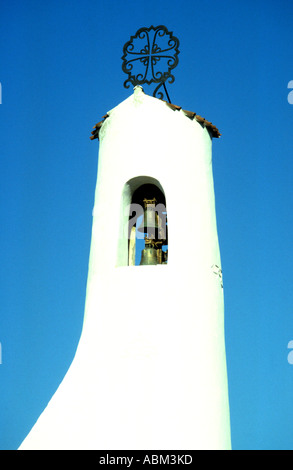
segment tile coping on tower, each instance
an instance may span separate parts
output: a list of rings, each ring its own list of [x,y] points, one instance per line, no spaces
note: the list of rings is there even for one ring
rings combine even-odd
[[[161,101],[164,101],[167,106],[174,111],[178,111],[182,110],[182,111],[189,119],[193,120],[195,119],[198,123],[210,130],[212,137],[216,138],[220,138],[221,134],[217,128],[216,126],[215,126],[204,118],[194,112],[183,110],[180,106],[169,103],[163,100]],[[101,127],[104,122],[109,116],[109,114],[107,114],[102,117],[102,120],[93,126],[93,130],[94,129],[91,133],[90,140],[99,139],[99,132]]]

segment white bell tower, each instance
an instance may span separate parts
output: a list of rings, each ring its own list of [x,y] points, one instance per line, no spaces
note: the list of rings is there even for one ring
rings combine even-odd
[[[81,339],[72,365],[56,393],[23,443],[20,449],[166,449],[230,449],[231,443],[224,331],[224,310],[220,255],[218,242],[212,169],[212,138],[220,135],[214,125],[197,115],[148,95],[138,85],[131,96],[108,113],[103,121],[96,126],[93,138],[99,136],[100,145],[84,323]],[[134,224],[134,211],[154,197],[156,205],[161,204],[165,231],[162,242],[156,237],[140,242],[137,236],[140,219]],[[145,243],[144,252],[139,254],[139,243]],[[142,266],[134,259],[142,257]]]

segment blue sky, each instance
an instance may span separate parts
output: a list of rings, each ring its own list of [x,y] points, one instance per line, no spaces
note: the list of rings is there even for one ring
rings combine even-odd
[[[73,358],[82,327],[99,143],[89,139],[92,126],[109,110],[128,97],[131,91],[122,87],[126,77],[121,68],[122,45],[141,27],[164,24],[180,39],[179,66],[174,70],[175,82],[168,89],[172,102],[199,114],[215,124],[223,135],[213,142],[214,172],[218,225],[225,291],[226,340],[231,412],[232,440],[234,449],[293,449],[293,367],[288,361],[288,342],[293,339],[292,239],[293,175],[293,105],[288,102],[288,84],[293,78],[292,22],[293,18],[292,0],[207,1],[203,0],[162,1],[80,0],[62,1],[10,0],[1,4],[0,48],[0,80],[2,87],[2,101],[0,105],[1,207],[1,307],[0,324],[1,361],[0,370],[0,449],[16,449],[27,434],[61,381]]]

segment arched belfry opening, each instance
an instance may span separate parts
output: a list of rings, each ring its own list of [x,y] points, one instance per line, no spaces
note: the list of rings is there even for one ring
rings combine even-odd
[[[166,265],[168,261],[168,231],[167,216],[166,199],[164,191],[159,181],[151,177],[145,176],[141,176],[132,179],[127,182],[123,190],[122,200],[123,222],[123,236],[124,240],[118,249],[118,265],[138,266],[157,265]],[[127,235],[127,242],[125,238]]]

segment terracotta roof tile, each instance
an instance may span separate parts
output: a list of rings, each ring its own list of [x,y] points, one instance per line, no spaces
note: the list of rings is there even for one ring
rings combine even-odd
[[[103,116],[103,120],[99,122],[93,126],[94,131],[91,132],[92,135],[90,137],[91,140],[93,140],[97,138],[99,138],[99,132],[101,127],[104,122],[109,116],[108,114],[107,114]]]
[[[194,119],[205,127],[206,127],[211,130],[213,138],[214,137],[218,139],[221,135],[219,131],[216,126],[215,126],[210,122],[193,112],[185,110],[178,106],[167,102],[165,101],[168,107],[175,111],[176,110],[180,111],[182,109],[183,113],[189,118],[192,120]]]

